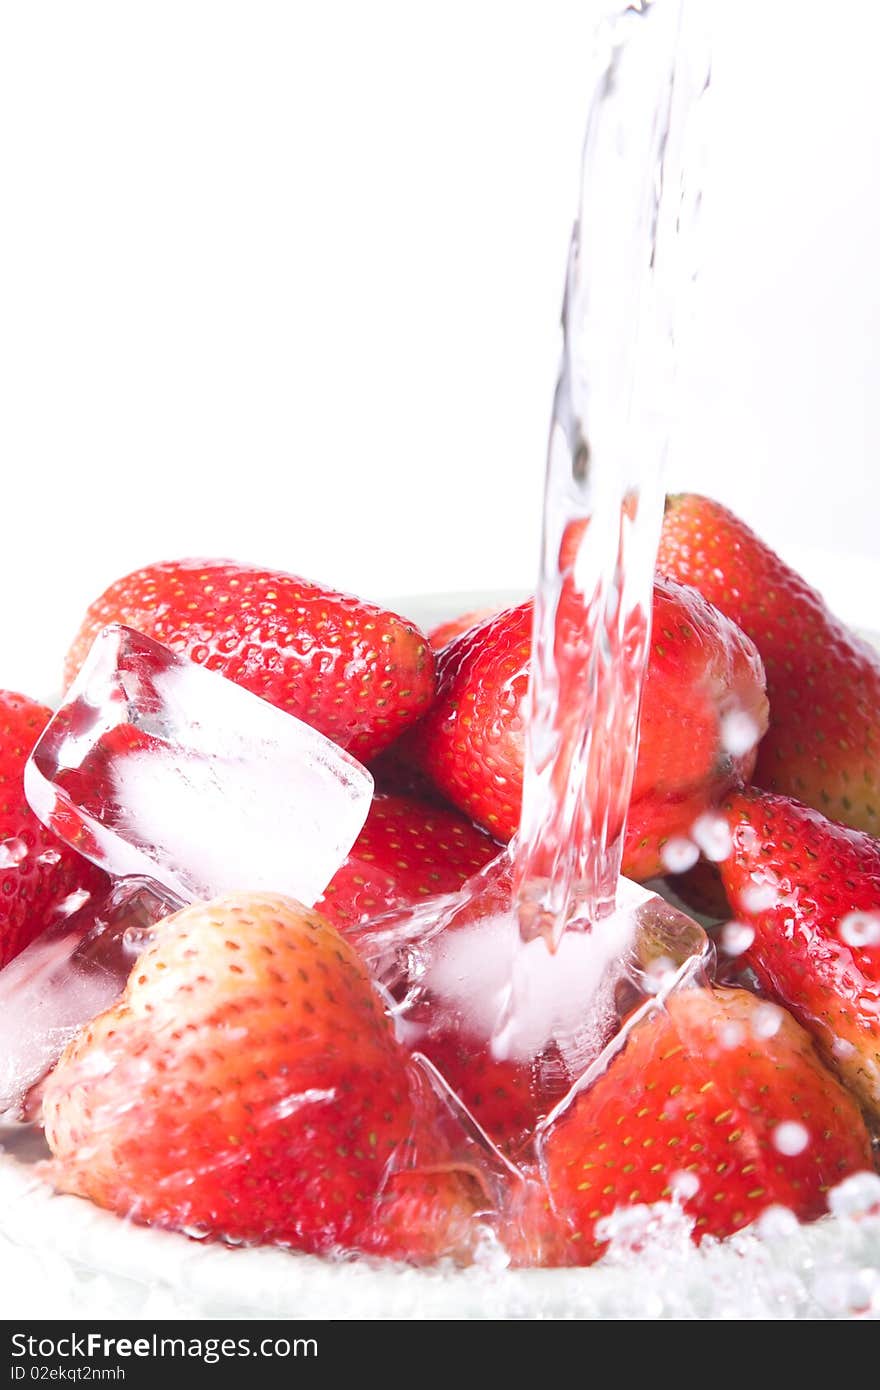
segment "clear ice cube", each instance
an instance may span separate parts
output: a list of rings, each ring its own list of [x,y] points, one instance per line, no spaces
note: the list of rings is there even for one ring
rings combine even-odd
[[[357,946],[391,999],[401,1038],[414,1053],[425,1055],[493,1143],[514,1156],[620,1034],[626,1020],[645,1003],[706,977],[713,963],[713,948],[699,924],[649,890],[622,878],[618,883],[616,911],[586,929],[567,928],[554,951],[542,936],[523,941],[516,912],[512,851],[506,850],[455,894],[377,919],[356,933]]]
[[[352,757],[308,725],[215,673],[177,655],[150,638],[115,624],[101,631],[66,699],[45,730],[25,769],[25,790],[32,809],[57,835],[112,875],[149,877],[184,902],[238,889],[278,891],[312,906],[344,861],[366,819],[373,792],[373,777]]]
[[[0,1114],[16,1120],[25,1106],[28,1092],[41,1080],[81,1025],[115,1002],[136,959],[146,944],[151,926],[179,905],[143,879],[128,879],[116,885],[103,900],[88,900],[57,921],[0,972]]]

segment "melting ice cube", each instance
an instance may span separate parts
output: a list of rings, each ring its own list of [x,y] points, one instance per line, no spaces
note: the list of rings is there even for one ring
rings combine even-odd
[[[148,877],[184,901],[212,897],[235,888],[283,892],[311,906],[343,863],[366,818],[373,792],[373,778],[357,761],[311,727],[217,674],[198,666],[134,630],[116,624],[101,631],[66,700],[47,727],[26,766],[25,790],[32,809],[57,835],[113,875]]]
[[[30,1089],[42,1078],[81,1025],[115,1001],[134,962],[143,949],[151,926],[178,906],[140,878],[117,884],[102,901],[89,900],[56,922],[0,972],[0,1114],[17,1115]]]
[[[103,901],[87,903],[51,927],[0,973],[0,1113],[18,1114],[30,1088],[42,1078],[77,1029],[116,999],[152,925],[186,901],[238,889],[282,891],[311,906],[341,865],[366,819],[373,791],[373,778],[356,760],[307,725],[221,677],[179,657],[151,639],[123,626],[112,626],[101,632],[66,700],[44,732],[26,767],[25,786],[32,809],[56,834],[121,881]]]
[[[698,924],[645,888],[621,878],[617,890],[617,910],[587,930],[567,929],[553,952],[541,936],[524,942],[515,910],[511,850],[506,849],[455,894],[391,912],[353,932],[358,948],[387,992],[402,1040],[410,1049],[427,1057],[479,1126],[511,1155],[530,1137],[541,1117],[555,1110],[619,1033],[625,1019],[641,1006],[704,979],[712,966],[712,946]]]

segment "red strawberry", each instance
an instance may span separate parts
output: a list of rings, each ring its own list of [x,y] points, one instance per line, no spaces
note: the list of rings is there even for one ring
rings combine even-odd
[[[727,799],[726,808],[733,834],[733,854],[721,867],[725,890],[737,919],[754,930],[754,939],[743,956],[768,992],[783,1002],[817,1038],[826,1056],[867,1105],[880,1115],[880,843],[868,835],[830,822],[818,812],[785,798],[749,789]]]
[[[722,1238],[749,1224],[768,1206],[782,1203],[806,1221],[825,1211],[827,1190],[853,1172],[871,1168],[871,1144],[856,1103],[819,1061],[808,1035],[781,1010],[778,1030],[769,1038],[762,1029],[761,1002],[743,990],[691,989],[678,993],[636,1025],[622,1049],[594,1084],[576,1097],[543,1141],[542,1165],[551,1201],[571,1240],[567,1261],[586,1264],[602,1255],[606,1243],[599,1222],[617,1208],[669,1199],[674,1192],[695,1221],[694,1240],[710,1234]]]
[[[497,608],[482,608],[464,614],[440,624],[429,632],[428,639],[433,649],[438,652],[451,641],[474,627],[483,623],[498,612]]]
[[[402,739],[381,753],[379,757],[370,761],[369,769],[374,779],[376,794],[399,795],[415,799],[421,802],[449,809],[449,805],[426,775],[407,757],[406,746],[407,738],[405,734]]]
[[[400,796],[376,795],[367,820],[349,856],[315,906],[342,932],[391,909],[412,905],[433,895],[456,892],[462,884],[498,853],[498,845],[458,813]]]
[[[847,630],[829,611],[821,597],[730,511],[707,498],[687,494],[668,498],[658,558],[658,569],[694,586],[752,638],[764,661],[770,705],[770,728],[760,746],[754,777],[756,784],[797,798],[843,823],[880,835],[880,654]]]
[[[475,1197],[470,1177],[452,1165],[428,1116],[418,1106],[408,1060],[357,955],[318,914],[278,895],[235,894],[182,911],[159,925],[156,941],[137,961],[120,1002],[93,1021],[69,1046],[46,1084],[43,1113],[58,1186],[141,1221],[240,1240],[283,1243],[308,1252],[348,1248],[403,1257],[426,1258],[466,1244]]]
[[[150,566],[117,581],[90,607],[66,660],[66,681],[72,681],[100,628],[112,622],[126,624],[203,664],[307,722],[364,761],[387,746],[430,705],[434,690],[432,653],[416,626],[382,609],[281,572],[222,561],[186,560]]]
[[[23,696],[9,692],[0,692],[0,966],[7,964],[49,925],[66,896],[78,891],[95,892],[107,886],[107,877],[45,828],[30,809],[24,795],[23,774],[26,761],[51,716],[51,710]]]
[[[666,837],[687,832],[696,817],[751,770],[755,750],[727,752],[722,741],[723,721],[733,714],[751,721],[758,734],[766,726],[766,705],[760,661],[750,641],[692,590],[662,579],[655,586],[651,655],[642,708],[639,757],[626,837],[625,872],[641,879],[662,871],[659,849]],[[508,839],[517,828],[522,794],[523,732],[530,654],[532,604],[528,601],[452,641],[438,657],[438,699],[411,737],[411,752],[445,796],[498,838]]]

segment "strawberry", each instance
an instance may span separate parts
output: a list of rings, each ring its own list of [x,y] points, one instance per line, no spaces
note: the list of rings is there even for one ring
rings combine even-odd
[[[478,626],[497,613],[498,609],[488,608],[482,608],[458,616],[442,623],[437,626],[428,633],[428,639],[434,651],[439,651],[455,638],[470,630],[473,626]]]
[[[694,586],[752,638],[764,661],[770,707],[770,727],[760,746],[754,781],[769,790],[790,795],[843,823],[880,836],[880,654],[847,630],[829,611],[822,598],[743,523],[723,506],[703,497],[687,494],[669,497],[658,556],[658,569]]]
[[[755,933],[744,957],[768,993],[783,1002],[815,1036],[825,1055],[868,1107],[880,1116],[880,842],[866,834],[829,821],[818,812],[784,797],[749,789],[730,797],[725,804],[732,832],[732,854],[721,866],[724,888],[736,917]]]
[[[283,1243],[303,1251],[355,1250],[422,1259],[460,1247],[467,1239],[475,1203],[471,1178],[452,1164],[411,1082],[411,1065],[357,954],[320,915],[278,895],[232,894],[208,904],[199,903],[165,920],[135,965],[122,998],[74,1038],[45,1085],[43,1113],[58,1186],[142,1222],[241,1241]]]
[[[567,1261],[588,1264],[603,1254],[608,1238],[599,1223],[617,1208],[668,1200],[674,1193],[694,1222],[693,1238],[726,1236],[750,1223],[768,1206],[782,1203],[806,1221],[825,1211],[827,1190],[851,1173],[871,1167],[871,1143],[856,1103],[820,1062],[809,1036],[781,1010],[778,1029],[770,1038],[762,1027],[761,1001],[742,990],[692,988],[678,992],[636,1024],[605,1072],[587,1089],[576,1096],[542,1141],[542,1168],[553,1209],[571,1239]]]
[[[498,853],[498,845],[458,813],[402,796],[376,795],[366,822],[347,860],[334,877],[315,907],[342,932],[391,909],[412,905],[433,895],[456,892],[462,884]]]
[[[8,963],[50,924],[70,894],[98,892],[108,884],[106,876],[45,828],[30,809],[25,798],[23,783],[24,764],[51,716],[51,710],[19,694],[0,691],[0,967]]]
[[[370,761],[369,768],[374,780],[376,794],[398,795],[417,800],[425,804],[449,808],[449,804],[429,779],[409,758],[406,751],[407,735]]]
[[[149,566],[117,581],[90,607],[68,655],[65,670],[67,684],[74,678],[99,630],[111,622],[126,624],[207,666],[305,721],[364,761],[388,745],[430,705],[434,690],[432,652],[416,626],[375,606],[281,572],[222,561],[187,560]]]
[[[655,586],[651,651],[642,707],[639,756],[627,829],[624,871],[641,879],[662,871],[660,848],[668,836],[686,833],[694,819],[730,787],[749,775],[755,756],[753,748],[725,749],[724,724],[731,716],[750,723],[757,737],[766,725],[766,705],[760,661],[750,641],[694,591],[662,579]],[[411,754],[449,800],[499,839],[508,839],[517,828],[522,794],[524,720],[530,658],[532,602],[508,610],[451,642],[438,657],[438,694],[434,705],[408,739]]]

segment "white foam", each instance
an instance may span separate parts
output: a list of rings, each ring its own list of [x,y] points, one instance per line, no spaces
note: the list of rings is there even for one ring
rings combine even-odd
[[[4,1291],[4,1315],[9,1318],[30,1318],[36,1306],[45,1318],[130,1317],[149,1322],[161,1318],[285,1317],[322,1318],[331,1307],[335,1319],[671,1319],[806,1320],[880,1316],[876,1285],[880,1264],[880,1216],[839,1214],[804,1227],[784,1208],[770,1208],[753,1227],[722,1243],[709,1239],[696,1248],[690,1240],[690,1223],[675,1204],[640,1209],[628,1235],[622,1220],[615,1227],[615,1246],[599,1264],[585,1269],[511,1270],[494,1257],[464,1271],[441,1266],[423,1270],[367,1260],[341,1262],[269,1248],[232,1248],[167,1232],[132,1226],[80,1199],[55,1194],[23,1163],[0,1153],[0,1255],[15,1272]],[[831,1193],[831,1203],[851,1185],[873,1177],[865,1173]]]

